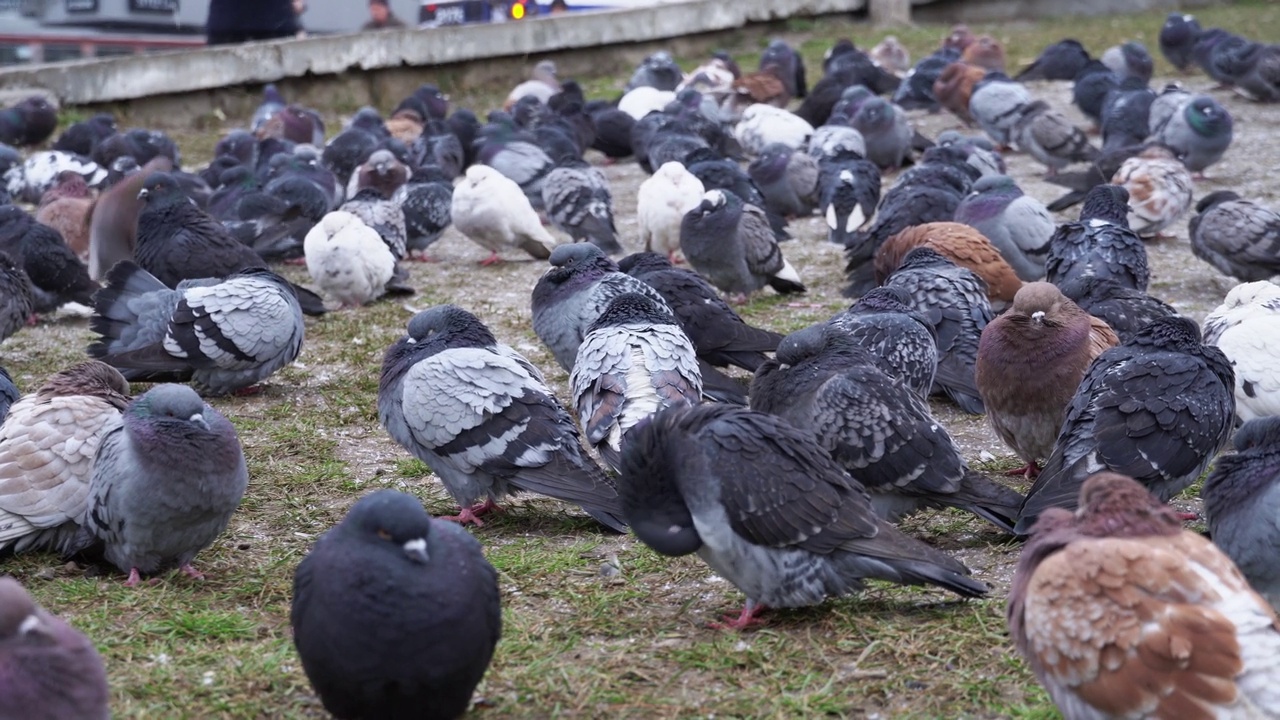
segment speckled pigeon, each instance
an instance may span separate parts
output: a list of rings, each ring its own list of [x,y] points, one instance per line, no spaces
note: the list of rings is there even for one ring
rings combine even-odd
[[[1056,285],[1062,285],[1078,277],[1095,276],[1112,280],[1126,287],[1146,292],[1150,277],[1146,250],[1140,238],[1128,226],[1128,191],[1117,185],[1098,185],[1086,195],[1078,222],[1068,222],[1058,226],[1049,242],[1049,252],[1046,261],[1046,280]]]
[[[1083,274],[1059,285],[1062,292],[1088,313],[1106,322],[1115,332],[1121,341],[1125,342],[1146,325],[1157,318],[1178,315],[1177,311],[1166,303],[1143,292],[1120,284],[1113,279]]]
[[[893,287],[880,287],[869,291],[844,311],[833,316],[828,323],[846,333],[875,356],[881,369],[891,377],[899,379],[922,399],[927,399],[931,392],[938,363],[936,331],[926,315],[913,307],[911,295],[904,289]]]
[[[591,242],[608,254],[617,255],[623,252],[614,222],[612,197],[608,181],[602,173],[584,161],[579,161],[562,164],[548,173],[542,187],[543,205],[550,220],[557,228],[571,236],[575,242]]]
[[[705,193],[701,204],[686,214],[681,227],[681,248],[690,265],[718,288],[742,302],[751,293],[768,285],[780,293],[806,292],[794,268],[785,260],[762,209],[745,203],[737,195],[725,190],[710,190]]]
[[[1235,191],[1219,190],[1201,197],[1195,208],[1197,213],[1188,222],[1188,234],[1193,253],[1225,274],[1246,281],[1266,280],[1280,273],[1280,214],[1249,200],[1243,200]]]

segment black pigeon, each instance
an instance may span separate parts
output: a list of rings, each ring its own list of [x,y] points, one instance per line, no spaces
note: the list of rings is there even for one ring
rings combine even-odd
[[[501,611],[496,569],[485,559],[479,541],[452,523],[432,519],[415,497],[393,490],[380,490],[360,498],[340,523],[324,534],[295,570],[290,620],[295,644],[305,672],[326,710],[339,719],[457,718],[466,712],[475,688],[485,674],[501,634]]]
[[[353,173],[378,147],[379,142],[377,137],[371,133],[353,126],[343,130],[326,144],[321,157],[324,167],[333,173],[342,187],[346,187]]]
[[[1213,543],[1227,554],[1256,591],[1264,597],[1273,608],[1280,607],[1280,568],[1274,560],[1280,545],[1280,524],[1275,521],[1280,515],[1280,417],[1264,417],[1248,421],[1236,433],[1234,439],[1235,454],[1224,455],[1217,460],[1213,470],[1206,479],[1201,493],[1208,527]]]
[[[946,67],[960,59],[960,51],[953,48],[941,48],[918,61],[899,86],[893,96],[893,102],[906,110],[927,110],[931,112],[941,111],[941,106],[933,90],[933,86]]]
[[[1195,17],[1188,14],[1170,13],[1160,31],[1158,38],[1159,49],[1168,62],[1181,71],[1186,72],[1193,62],[1192,51],[1198,39],[1202,29]]]
[[[14,205],[0,206],[0,252],[6,253],[26,275],[30,283],[32,310],[36,313],[48,313],[69,302],[91,305],[92,296],[99,286],[90,278],[87,267],[70,248],[57,230],[37,222],[28,214]]]
[[[1034,61],[1013,78],[1018,81],[1039,80],[1073,80],[1091,59],[1088,53],[1079,41],[1072,39],[1064,39],[1046,47]]]
[[[1109,94],[1120,86],[1120,79],[1114,72],[1099,60],[1092,60],[1082,68],[1075,78],[1072,87],[1072,102],[1096,127],[1101,125],[1103,107]]]
[[[762,53],[759,66],[762,71],[772,66],[786,88],[789,96],[803,99],[808,93],[804,62],[800,54],[783,40],[773,38]]]
[[[38,145],[50,137],[56,128],[58,119],[57,110],[44,96],[37,95],[26,98],[12,106],[0,111],[0,143],[21,147]]]
[[[795,113],[815,127],[825,124],[845,89],[858,85],[864,85],[876,94],[891,93],[897,89],[901,81],[895,76],[876,65],[867,54],[855,48],[851,48],[847,51],[832,57],[823,77],[815,84]]]
[[[977,514],[1009,534],[1023,496],[967,468],[951,436],[931,415],[927,402],[901,381],[892,378],[879,368],[877,360],[854,337],[831,325],[818,325],[787,335],[774,358],[758,368],[750,389],[751,409],[780,416],[802,430],[808,431],[839,465],[866,486],[877,514],[892,522],[924,508],[954,507]]]
[[[937,337],[938,365],[934,380],[934,392],[943,392],[964,411],[971,414],[981,414],[985,409],[976,387],[975,368],[979,340],[983,330],[993,317],[987,297],[986,283],[970,270],[958,266],[929,247],[921,246],[909,252],[895,271],[886,279],[885,286],[902,289],[911,299],[911,306],[925,317],[933,327]]]
[[[1246,282],[1266,280],[1280,273],[1280,214],[1253,202],[1241,199],[1239,195],[1229,190],[1222,190],[1207,194],[1196,205],[1196,215],[1189,220],[1188,231],[1193,253],[1225,274]]]
[[[636,121],[632,116],[610,104],[592,108],[589,104],[587,108],[596,128],[596,135],[591,145],[592,148],[604,154],[611,162],[631,156],[633,152],[632,134]]]
[[[832,317],[828,323],[846,333],[876,357],[882,370],[888,375],[899,379],[922,399],[926,399],[931,393],[938,364],[938,353],[936,332],[928,317],[913,307],[911,295],[901,288],[881,287],[870,290],[846,310]]]
[[[1075,278],[1090,275],[1111,279],[1123,286],[1145,292],[1150,279],[1146,250],[1140,238],[1128,226],[1128,191],[1117,185],[1098,185],[1085,198],[1079,221],[1064,223],[1057,228],[1049,242],[1049,251],[1046,261],[1046,280],[1060,286]]]
[[[1114,90],[1109,93],[1104,103],[1101,116],[1102,149],[1103,153],[1129,146],[1143,143],[1151,133],[1149,125],[1150,108],[1157,94],[1143,80],[1131,77],[1126,79]]]
[[[719,404],[671,408],[633,430],[623,452],[619,484],[624,510],[638,538],[661,555],[678,556],[695,553],[748,597],[743,613],[723,626],[744,629],[764,607],[801,607],[863,589],[863,579],[879,579],[897,583],[937,585],[965,597],[983,596],[989,588],[969,577],[968,571],[960,562],[902,533],[875,515],[865,489],[843,471],[809,434],[774,416]]]
[[[475,141],[482,126],[474,112],[464,108],[458,108],[445,120],[450,129],[458,138],[463,148],[465,161],[463,170],[476,162],[478,153]]]
[[[265,262],[255,251],[238,240],[223,225],[195,206],[169,173],[153,173],[144,183],[139,195],[145,201],[138,218],[136,260],[140,266],[167,286],[173,289],[181,280],[214,277],[222,278],[247,268],[265,266]],[[303,312],[309,315],[324,314],[323,301],[317,294],[292,284]]]
[[[1075,508],[1080,486],[1093,473],[1108,470],[1135,478],[1165,502],[1195,481],[1229,440],[1235,419],[1234,373],[1228,359],[1218,348],[1203,344],[1196,323],[1183,317],[1158,318],[1125,342],[1100,354],[1089,368],[1069,406],[1053,452],[1027,496],[1014,529],[1021,535],[1027,534],[1037,517],[1049,507]]]
[[[1111,279],[1092,275],[1085,275],[1071,279],[1060,286],[1060,291],[1086,312],[1105,321],[1115,332],[1122,342],[1126,342],[1141,329],[1157,318],[1176,316],[1178,312],[1166,303],[1143,292],[1120,284]]]
[[[60,150],[84,156],[91,156],[99,143],[112,135],[117,131],[115,117],[106,113],[93,116],[87,120],[75,122],[62,132],[52,146],[52,150]]]
[[[479,516],[497,507],[496,502],[518,491],[534,492],[576,504],[601,523],[620,532],[625,530],[617,494],[610,480],[581,447],[578,430],[568,412],[559,403],[536,368],[510,347],[498,343],[489,329],[471,313],[449,304],[419,312],[408,324],[407,333],[388,348],[383,361],[378,396],[379,419],[393,439],[430,467],[461,507],[454,521],[479,523]]]

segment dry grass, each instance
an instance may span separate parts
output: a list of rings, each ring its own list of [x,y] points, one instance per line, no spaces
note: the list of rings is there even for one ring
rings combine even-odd
[[[662,559],[629,537],[605,536],[577,512],[552,501],[530,499],[476,532],[501,575],[506,633],[481,691],[480,717],[1054,717],[1054,710],[1007,640],[1002,599],[1019,549],[980,522],[951,512],[912,519],[905,529],[959,556],[996,589],[989,600],[962,603],[939,591],[877,585],[863,595],[804,610],[775,612],[763,629],[739,635],[709,630],[704,623],[739,606],[742,596],[695,559]],[[340,518],[355,498],[375,487],[395,487],[419,495],[434,514],[454,509],[426,468],[391,442],[376,421],[375,399],[380,356],[411,315],[402,305],[384,303],[308,321],[306,346],[300,361],[272,378],[259,397],[215,400],[240,430],[252,477],[249,492],[226,535],[196,560],[208,577],[201,583],[176,574],[141,590],[125,589],[118,576],[37,554],[4,561],[3,570],[23,579],[41,602],[93,636],[106,659],[118,718],[296,718],[323,716],[292,650],[287,618],[293,568],[317,536]],[[541,365],[562,394],[566,378],[528,327],[528,294],[543,266],[519,260],[490,270],[475,267],[484,252],[451,231],[435,249],[442,263],[414,265],[415,307],[453,301],[476,312],[506,341]],[[744,309],[749,321],[786,332],[840,310],[841,256],[816,218],[793,224],[798,239],[783,248],[809,284],[811,308],[794,308],[764,293]],[[1276,188],[1265,176],[1280,160],[1280,150],[1258,125],[1276,126],[1277,110],[1225,100],[1239,119],[1236,145],[1197,194],[1230,185],[1275,206]],[[1082,39],[1095,53],[1122,39],[1137,38],[1154,48],[1161,15],[980,27],[1004,41],[1014,68],[1065,32]],[[84,321],[66,317],[21,333],[4,345],[3,361],[24,389],[32,389],[49,373],[81,358],[89,337]],[[1193,317],[1204,317],[1231,284],[1190,256],[1181,225],[1181,239],[1151,247],[1156,291]],[[969,459],[989,470],[1013,465],[1007,452],[979,420],[936,404],[940,419],[957,435]],[[792,22],[785,37],[800,44],[814,69],[833,38],[847,36],[868,47],[880,34],[852,22]],[[1280,7],[1251,4],[1203,11],[1202,20],[1263,38],[1280,36]],[[635,243],[634,190],[644,175],[633,165],[610,166],[624,239]],[[188,163],[206,161],[220,128],[178,133]],[[1029,192],[1048,200],[1054,191],[1024,157],[1012,157],[1009,166]],[[918,58],[945,33],[945,27],[924,26],[897,33]],[[614,95],[624,78],[584,78],[590,94]],[[956,124],[944,115],[919,118],[927,135]],[[455,100],[480,109],[491,107],[498,90]],[[1063,87],[1044,85],[1035,90],[1060,106],[1068,104]],[[745,65],[753,66],[759,49],[731,47]],[[1203,76],[1188,84],[1207,88]]]

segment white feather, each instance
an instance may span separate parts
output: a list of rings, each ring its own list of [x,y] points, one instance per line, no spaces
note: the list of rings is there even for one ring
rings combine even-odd
[[[381,296],[394,272],[396,259],[378,233],[352,214],[344,211],[335,211],[327,214],[304,237],[304,254],[308,272],[323,294],[347,306],[362,305]]]
[[[673,161],[664,164],[649,178],[640,185],[637,195],[637,216],[642,241],[646,250],[664,253],[672,253],[680,249],[680,227],[685,214],[700,204],[704,191],[704,186],[698,178],[687,171],[681,163]]]

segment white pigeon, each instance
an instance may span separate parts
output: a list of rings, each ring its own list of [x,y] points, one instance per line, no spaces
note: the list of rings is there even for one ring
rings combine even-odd
[[[354,214],[340,210],[327,213],[304,237],[304,251],[307,270],[323,294],[341,303],[342,307],[353,307],[365,304],[383,295],[395,271],[396,259],[377,231],[367,225]]]
[[[1227,357],[1235,370],[1236,413],[1241,422],[1280,414],[1280,368],[1275,361],[1280,355],[1280,287],[1268,280],[1238,284],[1228,292],[1222,304],[1206,318],[1203,326],[1204,342],[1219,347]]]
[[[52,187],[60,174],[65,171],[72,171],[81,175],[90,187],[97,188],[106,180],[109,171],[88,158],[64,151],[52,150],[32,153],[22,164],[10,168],[3,176],[5,188],[14,199],[33,204],[38,203],[43,193]]]
[[[543,226],[539,217],[518,184],[491,167],[480,165],[474,165],[467,169],[464,179],[454,190],[451,207],[451,213],[454,226],[470,239],[492,253],[481,264],[490,265],[501,261],[499,250],[517,247],[537,259],[547,260],[556,242]]]
[[[702,182],[679,162],[671,161],[661,165],[654,174],[640,185],[637,197],[637,216],[640,232],[640,238],[646,251],[666,253],[674,264],[676,252],[680,249],[680,238],[681,224],[686,213],[699,206],[705,190]]]
[[[734,130],[735,137],[743,148],[754,155],[759,155],[765,146],[775,143],[781,143],[795,150],[803,148],[814,131],[814,127],[802,118],[788,110],[761,103],[757,103],[747,107]]]
[[[618,102],[618,109],[637,120],[641,119],[652,111],[660,111],[675,99],[675,93],[648,86],[642,86],[627,92]]]
[[[519,84],[511,90],[503,106],[503,110],[510,110],[522,97],[531,96],[535,97],[544,104],[555,94],[560,91],[560,85],[557,75],[557,69],[555,63],[549,60],[543,60],[536,64],[529,79]]]

